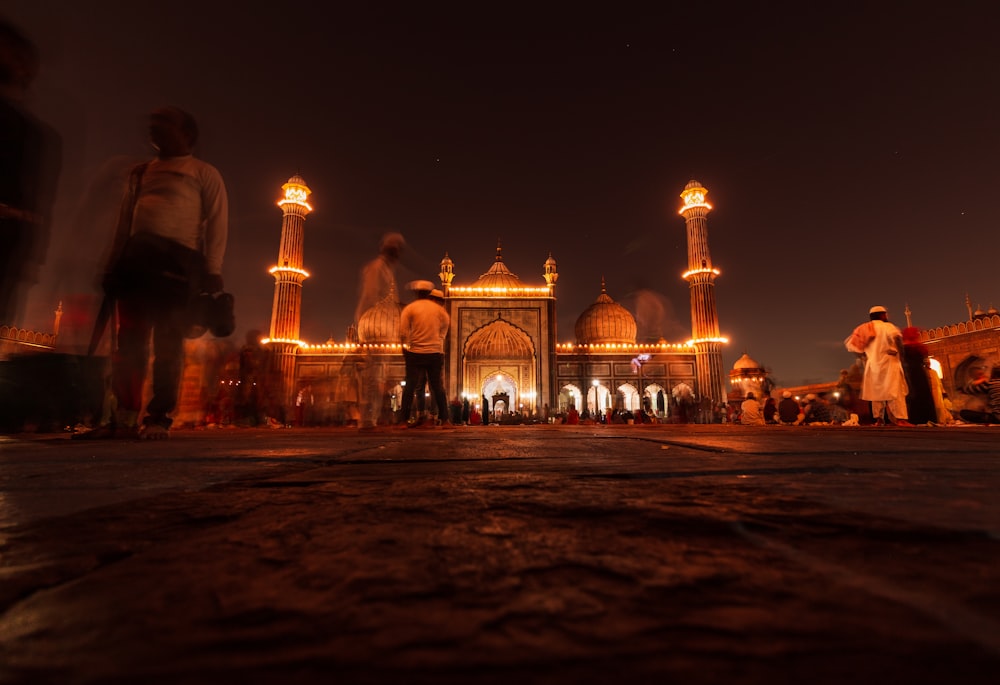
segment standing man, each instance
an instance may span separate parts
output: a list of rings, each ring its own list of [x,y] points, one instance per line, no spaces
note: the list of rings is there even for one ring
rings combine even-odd
[[[858,326],[844,342],[848,350],[864,356],[865,361],[861,398],[871,402],[875,425],[885,425],[884,413],[888,411],[888,421],[896,425],[909,426],[906,402],[907,386],[901,360],[902,343],[900,330],[888,321],[887,310],[882,306],[874,306],[869,310],[870,321]]]
[[[451,319],[445,309],[429,298],[434,286],[430,281],[414,281],[411,286],[417,298],[403,309],[400,318],[400,333],[406,370],[406,386],[403,392],[401,411],[403,419],[408,420],[412,406],[414,391],[423,387],[421,380],[425,373],[434,397],[440,424],[452,425],[448,418],[448,405],[443,383],[444,343]]]
[[[200,292],[217,293],[224,289],[221,273],[228,232],[228,201],[223,179],[214,167],[192,156],[198,136],[197,124],[190,114],[175,107],[162,107],[150,113],[150,140],[158,156],[132,170],[104,283],[106,290],[115,296],[119,318],[118,345],[112,361],[112,384],[118,407],[112,423],[84,435],[92,437],[140,437],[146,439],[166,439],[172,422],[170,416],[177,404],[184,352],[183,345],[189,301]],[[141,429],[137,426],[152,336],[153,358],[152,394]]]

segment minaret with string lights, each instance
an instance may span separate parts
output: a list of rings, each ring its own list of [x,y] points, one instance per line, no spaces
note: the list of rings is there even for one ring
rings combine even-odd
[[[275,286],[269,336],[265,341],[274,356],[275,369],[282,379],[282,396],[285,402],[290,402],[294,383],[295,355],[302,343],[299,339],[303,282],[309,275],[303,268],[304,236],[304,221],[312,209],[307,200],[312,192],[302,177],[296,174],[282,186],[283,196],[277,203],[283,213],[278,263],[269,270],[275,279]]]
[[[720,334],[714,287],[714,281],[720,272],[713,264],[708,245],[707,217],[712,208],[706,201],[707,190],[699,181],[691,180],[680,195],[684,203],[679,212],[685,221],[687,231],[688,269],[681,277],[689,283],[692,326],[692,343],[696,354],[699,391],[703,398],[709,398],[714,406],[726,402],[727,398],[722,358],[722,345],[729,341]]]

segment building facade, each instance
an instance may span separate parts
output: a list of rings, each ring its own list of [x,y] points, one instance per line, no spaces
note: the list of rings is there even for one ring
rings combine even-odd
[[[498,244],[491,264],[476,279],[463,279],[461,268],[445,253],[438,276],[451,322],[446,341],[445,380],[449,400],[468,401],[497,420],[512,417],[549,418],[573,407],[590,415],[618,410],[642,411],[666,419],[711,421],[714,407],[726,401],[719,330],[713,282],[718,274],[708,251],[706,188],[694,180],[681,193],[688,236],[688,269],[682,277],[688,282],[692,301],[693,339],[679,342],[638,343],[634,315],[611,298],[602,279],[600,295],[576,321],[574,342],[559,342],[556,337],[558,264],[551,254],[543,261],[537,281],[523,280],[504,264],[502,246]],[[356,421],[363,378],[377,377],[382,381],[383,422],[394,421],[406,376],[398,333],[399,306],[396,297],[387,297],[359,317],[356,340],[311,344],[298,339],[302,282],[308,274],[302,269],[303,221],[310,208],[306,202],[310,191],[301,177],[295,176],[284,185],[282,237],[278,265],[271,270],[276,279],[270,336],[263,341],[272,354],[280,386],[280,400],[288,409],[307,400],[315,423],[348,423]]]

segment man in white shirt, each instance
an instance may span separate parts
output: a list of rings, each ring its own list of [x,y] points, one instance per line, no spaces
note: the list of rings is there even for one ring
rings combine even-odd
[[[404,347],[403,352],[406,368],[406,386],[403,392],[401,411],[403,420],[408,421],[415,391],[423,389],[423,377],[425,373],[434,397],[440,424],[449,425],[447,400],[443,382],[444,343],[450,323],[450,317],[443,307],[430,298],[434,285],[428,281],[415,281],[411,286],[417,298],[403,309],[400,318],[400,336]]]
[[[216,293],[223,290],[221,271],[228,234],[228,199],[223,179],[214,167],[193,157],[192,152],[199,133],[193,116],[175,107],[163,107],[151,112],[149,132],[157,157],[133,169],[120,216],[120,221],[105,280],[105,288],[116,298],[119,321],[118,346],[112,361],[112,388],[118,406],[112,424],[92,432],[92,437],[141,437],[147,439],[166,439],[178,398],[184,353],[183,345],[189,303],[199,292]],[[141,429],[137,425],[150,350],[150,335],[153,349],[152,394]]]

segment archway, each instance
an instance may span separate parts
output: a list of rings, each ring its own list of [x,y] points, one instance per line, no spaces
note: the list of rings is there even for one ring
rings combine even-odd
[[[567,384],[561,388],[558,400],[558,411],[564,413],[572,406],[580,412],[583,408],[582,403],[583,394],[578,386],[571,384]]]
[[[497,405],[503,404],[503,413],[509,413],[514,400],[512,398],[518,397],[518,389],[515,379],[509,374],[498,370],[493,372],[484,379],[481,389],[482,396],[486,398],[489,403],[489,409],[491,416],[497,416]]]

